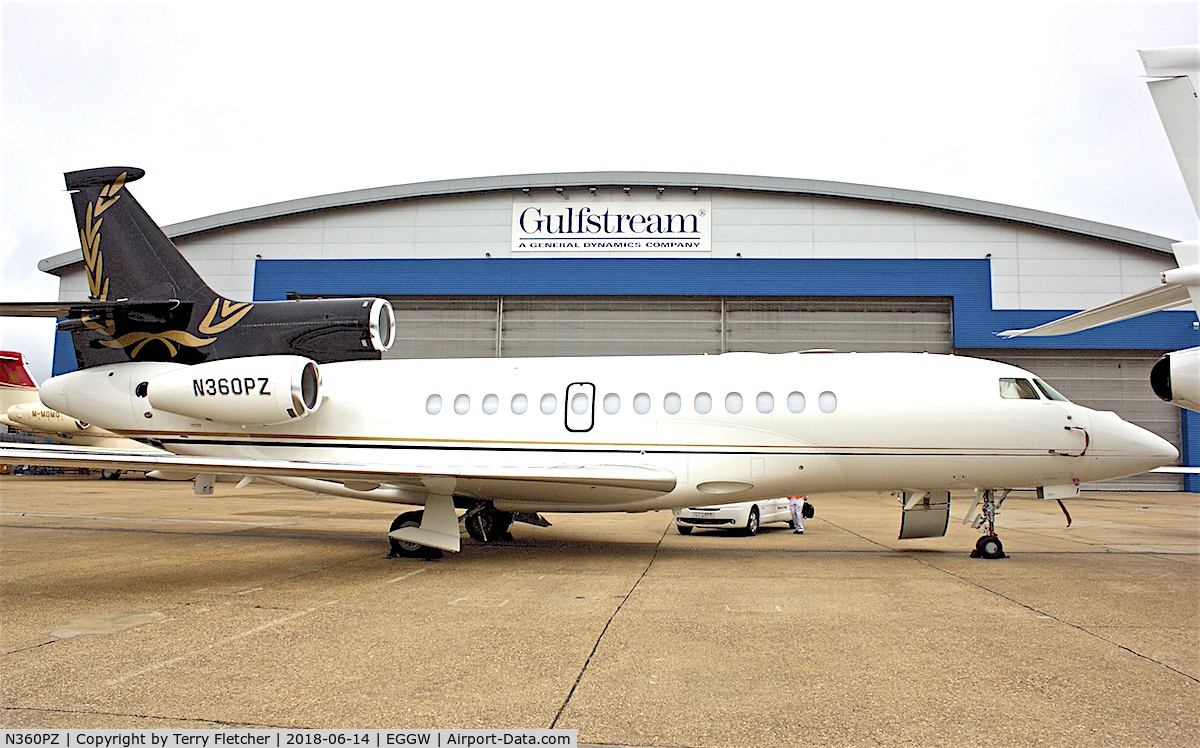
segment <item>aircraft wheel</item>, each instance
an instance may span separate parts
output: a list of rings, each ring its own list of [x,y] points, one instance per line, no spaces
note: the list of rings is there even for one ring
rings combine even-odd
[[[439,549],[427,547],[420,544],[396,539],[389,536],[389,552],[387,558],[398,558],[398,557],[427,559],[432,558],[439,558],[443,555]],[[402,514],[396,517],[391,524],[389,532],[394,531],[402,527],[419,527],[423,517],[423,511],[414,511]]]
[[[101,469],[100,476],[102,480],[116,480],[120,478],[122,474],[122,470],[118,469]]]
[[[494,509],[485,509],[468,517],[464,522],[465,527],[470,537],[479,542],[487,543],[512,539],[509,529],[514,521],[512,513],[498,511]]]
[[[987,559],[995,559],[1006,558],[1001,541],[997,536],[982,536],[977,543],[976,549],[978,556]]]
[[[469,536],[473,539],[479,542],[488,542],[491,531],[491,523],[488,510],[484,510],[473,515],[468,516],[464,521],[465,528]]]
[[[513,539],[509,531],[513,524],[514,520],[514,515],[510,512],[495,511],[495,528],[496,538],[500,540],[511,540]]]
[[[757,507],[756,506],[751,508],[748,518],[746,527],[744,531],[747,536],[753,536],[757,534],[760,524],[760,519]]]
[[[678,533],[682,535],[688,535],[692,533],[694,527],[676,524],[676,528]]]

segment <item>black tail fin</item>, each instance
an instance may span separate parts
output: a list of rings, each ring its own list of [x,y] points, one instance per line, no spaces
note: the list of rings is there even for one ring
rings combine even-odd
[[[206,308],[217,297],[181,255],[177,249],[126,188],[127,184],[144,176],[144,170],[128,167],[110,167],[71,172],[64,174],[67,190],[71,190],[91,299],[100,301],[186,299]]]
[[[277,302],[238,302],[222,298],[206,284],[128,190],[126,184],[144,176],[141,168],[113,167],[65,173],[66,187],[71,191],[92,303],[72,309],[58,329],[70,332],[78,366],[83,368],[132,360],[171,361],[184,364],[255,355],[303,355],[321,362],[379,358],[394,337],[394,318],[390,305],[384,299],[364,298]]]

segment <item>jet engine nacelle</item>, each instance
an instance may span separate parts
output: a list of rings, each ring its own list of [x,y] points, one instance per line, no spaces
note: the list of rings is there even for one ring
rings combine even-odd
[[[322,398],[320,390],[321,380],[317,364],[309,359],[297,356],[278,355],[226,359],[179,368],[160,374],[137,386],[134,394],[146,397],[153,408],[174,414],[223,423],[243,425],[269,425],[285,423],[307,416],[319,408]]]
[[[89,429],[89,424],[58,412],[40,403],[21,403],[10,406],[5,414],[8,420],[31,431],[64,434],[81,433]]]
[[[1152,368],[1150,377],[1152,389],[1161,399],[1181,407],[1193,410],[1200,410],[1200,347],[1166,354],[1159,359]]]

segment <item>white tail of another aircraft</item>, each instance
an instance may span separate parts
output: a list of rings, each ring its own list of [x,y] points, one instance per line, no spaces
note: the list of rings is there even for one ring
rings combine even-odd
[[[1196,96],[1200,88],[1200,46],[1192,45],[1143,50],[1139,51],[1147,75],[1161,79],[1147,83],[1196,211],[1200,216],[1200,105]]]
[[[1147,83],[1198,217],[1200,213],[1200,97],[1200,46],[1191,45],[1139,50],[1146,74],[1157,79]],[[1200,240],[1193,239],[1171,245],[1178,267],[1162,273],[1160,286],[1032,328],[1000,332],[1001,337],[1065,335],[1175,307],[1191,302],[1200,311]],[[1189,409],[1200,410],[1200,347],[1167,354],[1155,366],[1150,377],[1154,391],[1165,400]]]

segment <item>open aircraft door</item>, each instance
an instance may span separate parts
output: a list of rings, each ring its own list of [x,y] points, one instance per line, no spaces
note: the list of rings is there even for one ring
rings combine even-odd
[[[565,423],[567,431],[576,432],[586,432],[591,430],[594,424],[595,388],[594,384],[583,382],[569,384],[566,394],[566,408]]]
[[[899,539],[909,539],[944,536],[948,526],[950,495],[948,491],[934,491],[932,492],[903,492],[902,497],[903,502],[902,521]]]

